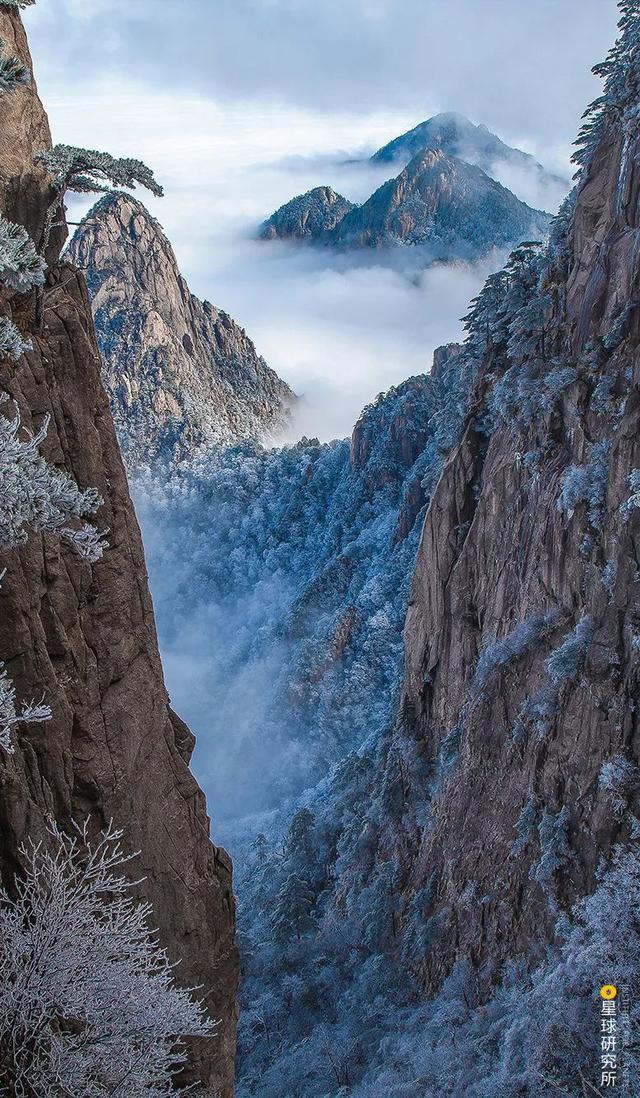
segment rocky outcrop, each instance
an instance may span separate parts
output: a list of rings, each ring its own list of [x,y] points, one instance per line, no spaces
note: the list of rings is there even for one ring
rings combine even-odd
[[[245,439],[259,439],[279,432],[286,424],[295,396],[265,363],[246,334],[226,313],[192,295],[178,268],[175,255],[161,227],[140,202],[127,194],[113,193],[103,197],[84,219],[71,242],[66,256],[84,272],[90,294],[99,348],[103,358],[103,376],[123,453],[129,469],[163,459],[175,463],[210,443],[233,444]]]
[[[259,234],[262,239],[300,239],[317,240],[340,223],[343,218],[356,206],[327,186],[320,186],[292,199],[277,210],[262,226]]]
[[[218,1037],[193,1051],[191,1075],[206,1084],[208,1094],[233,1095],[237,968],[231,866],[226,853],[211,843],[205,801],[188,767],[194,737],[171,709],[163,679],[141,541],[104,388],[87,292],[82,276],[68,263],[52,263],[45,290],[42,327],[35,328],[32,299],[15,297],[6,308],[33,340],[33,350],[17,362],[0,364],[0,387],[17,402],[26,429],[37,430],[46,414],[52,419],[43,451],[49,461],[71,472],[81,486],[96,485],[105,502],[96,519],[108,533],[109,547],[101,561],[89,565],[50,536],[33,536],[24,548],[3,552],[0,567],[7,570],[0,592],[0,651],[22,700],[44,696],[54,715],[47,724],[19,726],[15,754],[0,758],[0,865],[8,885],[21,864],[20,843],[43,834],[48,815],[65,825],[90,815],[95,828],[112,819],[125,830],[127,848],[141,851],[134,873],[145,878],[139,893],[152,903],[161,941],[176,962],[178,980],[202,986],[211,1014],[221,1021]],[[46,182],[32,163],[33,153],[50,144],[46,118],[33,83],[3,102],[0,207],[8,217],[21,220],[38,239],[48,198]],[[0,13],[0,34],[10,49],[30,65],[27,45],[18,14]]]
[[[633,494],[640,466],[640,166],[637,127],[621,135],[609,129],[581,183],[568,232],[561,232],[536,316],[545,316],[545,340],[516,360],[491,347],[484,356],[466,431],[445,467],[428,510],[418,556],[406,626],[406,670],[403,729],[436,775],[430,822],[405,856],[408,895],[437,879],[437,897],[430,912],[439,924],[438,943],[425,960],[426,986],[438,985],[457,955],[470,956],[476,969],[494,975],[506,958],[531,951],[535,943],[551,934],[558,910],[594,888],[597,865],[615,842],[629,838],[630,812],[637,811],[637,785],[603,781],[603,764],[623,760],[632,774],[640,753],[637,706],[640,671],[638,579],[640,512]],[[499,402],[516,383],[521,396],[510,412],[500,413]],[[487,438],[487,398],[498,420]],[[526,395],[537,401],[533,415],[523,413]]]
[[[431,259],[475,258],[495,247],[503,247],[526,238],[545,236],[550,218],[519,201],[513,194],[476,167],[436,150],[420,151],[396,178],[385,183],[361,206],[351,211],[328,236],[332,244],[351,247],[386,247],[404,244],[425,246]]]

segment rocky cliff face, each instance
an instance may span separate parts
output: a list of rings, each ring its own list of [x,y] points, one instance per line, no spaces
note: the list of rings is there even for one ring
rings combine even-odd
[[[335,227],[355,206],[328,186],[320,186],[302,195],[295,197],[277,210],[263,225],[259,234],[262,239],[287,238],[315,240]]]
[[[490,250],[527,238],[544,236],[548,230],[549,216],[527,206],[478,168],[436,150],[421,150],[396,178],[385,183],[361,206],[348,213],[330,235],[331,243],[352,247],[386,247],[401,244],[426,246],[432,259],[473,258]]]
[[[123,453],[130,469],[163,458],[173,462],[192,454],[205,443],[233,444],[243,439],[265,437],[284,428],[295,396],[265,363],[244,331],[226,313],[192,295],[179,272],[173,251],[160,226],[139,201],[119,192],[103,197],[83,221],[69,245],[68,258],[84,272],[91,298],[99,349],[103,360],[103,376]]]
[[[425,958],[427,984],[438,983],[457,955],[495,967],[551,932],[556,910],[593,888],[598,860],[629,833],[627,808],[635,803],[634,783],[611,784],[616,766],[637,764],[639,748],[637,710],[640,605],[638,595],[639,511],[633,488],[640,480],[640,312],[639,137],[631,123],[624,133],[609,126],[582,181],[568,228],[560,223],[555,253],[521,317],[523,339],[490,339],[479,372],[475,408],[461,442],[447,463],[430,506],[419,551],[406,628],[405,730],[439,778],[430,807],[431,821],[406,857],[408,894],[432,880],[439,882],[432,914],[442,922],[437,946]]]
[[[205,1082],[209,1094],[232,1095],[237,969],[230,859],[211,843],[204,798],[188,768],[194,737],[171,709],[163,679],[141,541],[104,389],[88,297],[82,276],[71,265],[52,262],[44,295],[43,327],[35,329],[33,299],[15,297],[4,307],[31,336],[34,349],[16,363],[0,364],[0,387],[17,402],[25,427],[36,430],[47,413],[52,421],[43,450],[49,461],[71,471],[80,485],[96,485],[105,501],[97,520],[108,532],[109,547],[102,561],[90,566],[50,537],[32,537],[26,547],[3,553],[0,567],[8,570],[0,591],[0,658],[5,661],[22,699],[45,697],[54,714],[50,723],[18,727],[15,754],[0,759],[0,862],[7,881],[20,866],[20,842],[42,834],[47,815],[64,825],[90,814],[96,827],[111,819],[125,829],[128,848],[141,851],[135,874],[146,878],[140,890],[152,904],[162,942],[179,965],[180,981],[201,985],[212,1015],[222,1021],[218,1038],[193,1051],[193,1075]],[[49,194],[41,172],[33,166],[33,153],[51,144],[46,118],[33,83],[2,103],[0,207],[7,216],[26,225],[38,240]],[[10,50],[31,65],[20,17],[1,9],[0,34]]]

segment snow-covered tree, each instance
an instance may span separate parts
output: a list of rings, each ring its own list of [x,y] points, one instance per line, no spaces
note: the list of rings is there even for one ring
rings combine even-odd
[[[22,9],[35,4],[36,0],[0,0],[0,7],[10,7],[18,9]]]
[[[174,1076],[184,1063],[184,1039],[211,1036],[215,1029],[191,991],[176,986],[175,971],[150,928],[151,905],[133,901],[130,884],[121,871],[130,860],[123,852],[120,842],[123,833],[109,826],[96,841],[90,841],[87,823],[70,837],[52,823],[47,842],[22,849],[26,868],[13,896],[0,890],[0,1088],[16,1096],[65,1096],[138,1098],[175,1093]]]
[[[164,191],[155,179],[151,170],[142,161],[131,158],[116,158],[105,152],[59,144],[54,147],[36,154],[35,160],[41,162],[52,177],[52,184],[56,194],[47,214],[44,236],[44,249],[47,246],[57,213],[61,208],[67,191],[82,193],[101,193],[109,191],[112,187],[134,189],[138,183],[160,197]]]
[[[0,38],[0,97],[10,93],[30,82],[31,75],[29,70],[16,56],[4,56],[4,41]]]
[[[0,214],[0,282],[9,289],[22,293],[43,285],[45,277],[46,266],[42,257],[38,255],[34,243],[27,232],[21,225],[10,222]]]

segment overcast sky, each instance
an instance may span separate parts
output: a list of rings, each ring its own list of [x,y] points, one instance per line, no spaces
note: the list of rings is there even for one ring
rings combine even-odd
[[[583,109],[599,90],[589,68],[605,54],[615,35],[615,0],[40,0],[25,12],[40,91],[50,115],[55,140],[141,157],[154,168],[167,193],[162,201],[139,193],[166,229],[193,290],[236,316],[273,366],[314,405],[300,429],[325,436],[348,431],[362,405],[383,388],[428,367],[435,344],[460,335],[459,318],[486,269],[430,274],[411,285],[399,273],[375,267],[346,269],[326,255],[313,257],[251,240],[257,224],[284,200],[326,182],[359,202],[388,175],[344,167],[344,156],[371,150],[439,110],[457,110],[497,132],[504,140],[534,153],[547,166],[568,175],[570,148]]]

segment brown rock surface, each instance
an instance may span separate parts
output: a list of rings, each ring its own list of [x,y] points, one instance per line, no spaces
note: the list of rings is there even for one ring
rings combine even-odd
[[[0,387],[17,400],[26,428],[38,426],[47,412],[52,421],[43,451],[50,461],[70,471],[81,486],[96,485],[105,502],[96,519],[108,531],[109,548],[99,563],[89,566],[51,537],[32,537],[25,548],[3,553],[0,567],[8,570],[0,591],[0,652],[22,700],[44,696],[54,713],[48,724],[18,727],[15,755],[0,758],[0,864],[8,879],[20,864],[19,843],[42,832],[48,814],[62,823],[91,814],[97,826],[112,818],[125,829],[127,847],[141,851],[136,871],[146,878],[139,892],[152,903],[162,943],[179,963],[179,980],[202,985],[212,1015],[221,1021],[219,1036],[194,1055],[195,1076],[204,1079],[210,1093],[230,1098],[233,1092],[237,971],[231,865],[226,853],[211,844],[204,797],[187,767],[194,738],[170,707],[162,673],[141,541],[104,389],[87,292],[82,277],[69,265],[52,266],[45,293],[43,329],[32,334],[35,349],[17,363],[0,364]],[[33,152],[49,142],[47,121],[33,84],[3,100],[1,204],[8,216],[24,221],[37,237],[47,200],[42,176],[30,166]],[[0,37],[26,60],[29,54],[18,15],[0,13]]]
[[[516,858],[512,853],[519,813],[532,796],[540,813],[568,808],[571,860],[554,881],[555,900],[564,907],[594,887],[597,862],[627,831],[598,782],[602,764],[619,753],[637,763],[640,750],[637,707],[640,665],[639,510],[628,507],[629,475],[640,466],[640,312],[639,139],[636,132],[621,166],[622,142],[612,135],[603,143],[580,190],[570,232],[566,273],[555,288],[554,323],[564,364],[576,368],[576,380],[560,393],[554,409],[540,412],[530,427],[504,422],[486,441],[470,415],[466,433],[446,465],[428,511],[418,556],[406,628],[405,729],[434,764],[446,738],[459,729],[460,743],[453,776],[445,781],[433,805],[433,822],[404,853],[409,893],[423,885],[435,870],[439,883],[435,910],[442,918],[442,932],[427,961],[426,985],[436,986],[459,954],[497,966],[552,932],[553,906],[529,872],[541,856],[535,835]],[[593,639],[580,674],[562,681],[548,731],[540,736],[531,726],[522,738],[512,736],[522,704],[550,681],[546,661],[584,614],[593,618]],[[588,463],[591,445],[611,441],[602,529],[592,526],[583,502],[570,515],[556,506],[567,469]],[[473,688],[479,653],[523,623],[547,611],[557,612],[557,624],[524,652],[496,667],[482,691]],[[480,371],[478,405],[497,365],[489,359]]]

